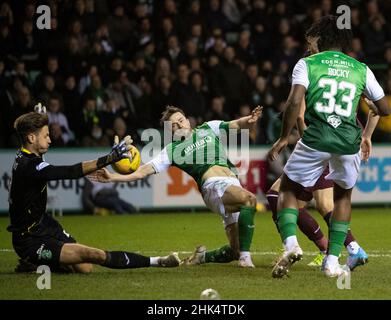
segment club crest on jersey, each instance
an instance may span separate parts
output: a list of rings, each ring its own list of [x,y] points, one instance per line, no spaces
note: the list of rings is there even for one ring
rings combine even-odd
[[[329,124],[335,128],[337,128],[342,122],[339,116],[335,115],[330,115],[329,117],[328,115],[327,121]]]
[[[197,135],[202,138],[208,135],[208,131],[204,129],[200,129],[198,130],[197,131]]]

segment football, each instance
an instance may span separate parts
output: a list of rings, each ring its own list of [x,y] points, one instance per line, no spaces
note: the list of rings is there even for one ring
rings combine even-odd
[[[205,290],[201,292],[200,299],[203,300],[219,300],[221,299],[219,294],[216,290],[209,288],[210,289],[205,289]]]
[[[140,153],[136,147],[132,146],[130,150],[129,151],[130,158],[126,158],[119,161],[113,164],[112,165],[113,170],[118,173],[121,174],[128,174],[132,173],[138,169],[140,165],[141,161],[141,158]]]

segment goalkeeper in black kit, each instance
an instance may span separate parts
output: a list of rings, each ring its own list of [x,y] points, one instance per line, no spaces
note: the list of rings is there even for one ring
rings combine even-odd
[[[73,237],[63,230],[62,226],[50,215],[46,213],[47,193],[47,182],[53,180],[80,178],[128,156],[128,151],[131,146],[132,140],[129,135],[120,142],[117,137],[114,145],[110,153],[95,160],[83,162],[68,166],[55,166],[48,163],[43,159],[43,155],[47,152],[51,142],[48,127],[48,118],[44,107],[38,105],[36,111],[25,114],[16,119],[14,126],[21,143],[21,147],[16,156],[12,171],[12,177],[9,196],[9,210],[11,222],[7,230],[11,232],[13,247],[20,258],[19,264],[15,270],[19,272],[28,271],[35,271],[38,265],[47,265],[54,271],[59,270],[70,272],[88,273],[92,271],[92,264],[97,264],[108,268],[119,269],[135,268],[155,266],[162,267],[174,267],[179,265],[179,259],[175,253],[164,257],[148,257],[126,251],[106,251],[77,243]]]

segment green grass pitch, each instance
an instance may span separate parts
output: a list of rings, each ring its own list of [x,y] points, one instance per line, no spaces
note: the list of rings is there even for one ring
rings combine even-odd
[[[256,228],[252,247],[255,269],[240,269],[235,262],[227,264],[210,264],[198,266],[171,268],[150,268],[127,270],[112,270],[101,267],[95,267],[94,272],[88,275],[52,275],[50,290],[40,290],[35,286],[39,274],[15,274],[13,270],[18,259],[12,249],[10,234],[4,230],[9,222],[7,217],[0,218],[0,299],[149,299],[154,300],[199,299],[200,292],[207,288],[215,288],[223,299],[391,299],[391,275],[390,271],[391,259],[391,209],[378,208],[376,209],[356,209],[353,213],[352,229],[359,242],[369,254],[369,264],[358,268],[351,274],[351,290],[341,290],[337,288],[336,279],[328,279],[318,270],[307,266],[316,252],[315,246],[300,234],[299,240],[305,253],[304,259],[293,267],[290,273],[290,278],[276,279],[271,278],[271,264],[278,255],[281,245],[269,212],[256,214]],[[66,231],[70,233],[81,243],[109,250],[124,250],[138,252],[148,255],[164,255],[171,251],[178,251],[181,258],[187,256],[197,244],[204,244],[209,248],[215,248],[227,243],[221,221],[217,214],[206,213],[142,214],[127,216],[98,217],[94,216],[66,216],[59,219]],[[326,233],[325,223],[314,213]],[[347,260],[345,251],[341,261]]]

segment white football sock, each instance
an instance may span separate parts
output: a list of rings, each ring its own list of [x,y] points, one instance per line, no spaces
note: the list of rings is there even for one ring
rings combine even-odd
[[[284,244],[285,250],[289,251],[290,250],[294,247],[299,245],[298,244],[297,237],[295,236],[290,236],[285,239]]]
[[[159,266],[159,261],[160,257],[150,257],[150,266],[154,267]]]
[[[327,263],[333,265],[339,264],[338,257],[333,255],[328,255],[327,258]]]
[[[240,257],[245,257],[250,256],[251,258],[251,255],[249,251],[240,251]]]
[[[206,249],[202,254],[200,259],[200,263],[202,264],[205,263],[205,259]]]
[[[349,254],[357,254],[360,248],[359,244],[355,241],[353,241],[349,243],[346,247],[347,250]]]

